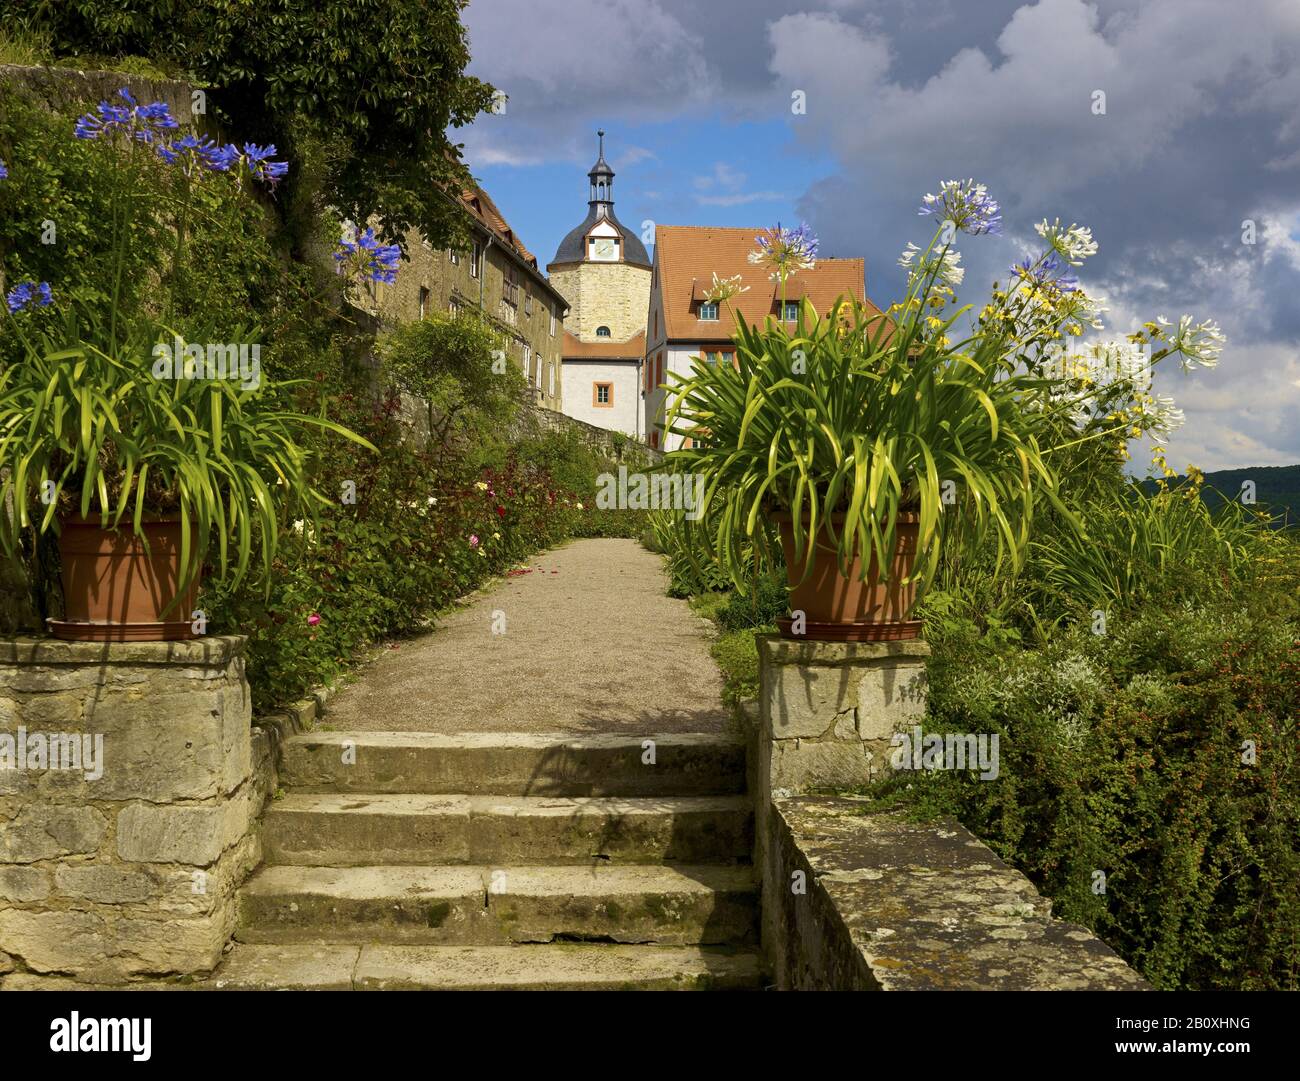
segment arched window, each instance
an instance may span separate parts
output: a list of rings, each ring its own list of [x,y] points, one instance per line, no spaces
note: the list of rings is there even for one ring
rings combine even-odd
[[[596,336],[601,337],[611,337],[611,332],[609,327],[603,325],[596,328]]]

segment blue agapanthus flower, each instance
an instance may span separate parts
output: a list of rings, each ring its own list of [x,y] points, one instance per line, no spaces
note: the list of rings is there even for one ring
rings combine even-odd
[[[188,134],[167,144],[159,143],[156,148],[159,155],[170,164],[179,165],[188,177],[195,175],[201,167],[210,171],[228,171],[229,163],[223,152],[224,148],[215,143],[210,137]]]
[[[96,108],[96,114],[84,114],[77,120],[73,135],[80,139],[91,140],[121,132],[128,137],[150,144],[166,130],[175,129],[180,125],[170,114],[168,106],[163,101],[139,105],[127,87],[117,91],[122,104],[111,104],[103,100]]]
[[[7,306],[10,313],[16,313],[31,306],[46,307],[52,303],[53,297],[50,285],[44,282],[25,281],[16,286],[7,294],[6,299]]]
[[[971,235],[999,235],[1001,231],[1000,205],[988,195],[986,186],[970,179],[963,181],[953,180],[941,182],[939,195],[926,194],[918,215],[941,215],[944,220],[952,222],[956,228]]]
[[[1028,257],[1011,266],[1011,272],[1023,279],[1031,280],[1037,284],[1049,284],[1062,292],[1072,292],[1078,289],[1078,279],[1053,251],[1036,260]]]
[[[778,222],[775,228],[766,229],[754,239],[758,247],[749,253],[748,260],[750,264],[763,266],[769,269],[773,280],[785,280],[801,270],[814,269],[819,241],[805,222],[793,229],[785,228]]]
[[[9,174],[4,162],[0,159],[0,180],[7,179]]]
[[[342,238],[334,255],[342,270],[350,276],[354,275],[378,282],[393,283],[396,279],[397,270],[401,255],[400,245],[383,245],[376,239],[373,229],[368,229],[356,236],[355,242]]]
[[[242,149],[232,143],[219,148],[226,169],[235,171],[242,177],[245,173],[252,179],[265,183],[272,188],[288,173],[288,163],[270,160],[277,150],[274,144],[263,146],[251,143],[245,143]]]

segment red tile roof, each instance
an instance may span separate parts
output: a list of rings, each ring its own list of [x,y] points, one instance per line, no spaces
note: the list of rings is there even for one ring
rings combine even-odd
[[[781,287],[770,280],[767,269],[747,262],[760,228],[737,228],[658,225],[655,231],[655,256],[663,299],[667,338],[672,340],[715,341],[730,340],[734,323],[727,310],[728,306],[753,325],[761,325],[766,316],[775,314]],[[800,271],[787,281],[786,299],[808,299],[819,313],[826,314],[840,297],[847,296],[865,304],[871,313],[880,311],[865,295],[863,258],[818,259],[812,271]],[[749,290],[724,303],[718,321],[699,321],[693,302],[712,286],[715,272],[720,279],[738,276]]]
[[[524,245],[512,229],[495,203],[483,189],[476,187],[462,193],[461,198],[462,205],[478,220],[505,242],[516,250],[534,269],[538,268],[537,259]]]
[[[645,354],[645,332],[641,331],[625,342],[615,342],[605,339],[595,342],[582,342],[568,331],[564,332],[562,359],[639,359]]]

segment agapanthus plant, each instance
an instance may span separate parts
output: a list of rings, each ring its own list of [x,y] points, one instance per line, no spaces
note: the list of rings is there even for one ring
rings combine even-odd
[[[818,241],[806,222],[793,229],[785,228],[778,222],[776,226],[765,230],[754,238],[758,248],[748,254],[748,263],[766,268],[769,272],[771,280],[784,286],[785,282],[801,270],[812,270],[815,266]]]
[[[224,169],[231,172],[242,182],[244,177],[261,182],[272,188],[287,174],[288,166],[285,162],[270,160],[278,152],[274,144],[263,146],[246,142],[241,148],[232,143],[222,146],[219,152]]]
[[[139,105],[128,88],[122,88],[116,93],[122,104],[112,104],[101,100],[94,113],[84,114],[77,122],[74,133],[78,139],[89,140],[118,135],[152,145],[165,132],[180,126],[163,101]]]
[[[66,515],[96,516],[108,527],[140,530],[145,514],[177,514],[182,522],[181,595],[212,545],[215,565],[237,581],[255,561],[268,574],[276,552],[280,515],[286,508],[314,514],[326,500],[309,486],[308,448],[315,432],[328,431],[373,449],[365,440],[324,417],[283,408],[295,385],[260,380],[246,383],[217,374],[163,376],[152,362],[160,347],[177,357],[213,359],[214,344],[190,344],[170,315],[181,284],[187,223],[198,202],[199,177],[238,171],[274,183],[288,167],[270,159],[275,147],[223,148],[206,136],[166,134],[178,126],[162,102],[140,106],[126,89],[77,121],[73,136],[85,143],[84,154],[101,156],[110,199],[104,256],[111,266],[111,290],[101,307],[78,296],[59,297],[47,282],[23,281],[8,292],[5,318],[21,356],[0,371],[0,499],[12,512],[0,516],[0,549],[13,556],[25,529],[42,534]],[[161,222],[175,229],[178,243],[170,264],[159,267],[163,296],[145,304],[128,304],[124,271],[135,236]],[[226,342],[257,340],[257,331],[225,326],[219,336]],[[34,308],[53,309],[39,322],[23,314]]]
[[[358,233],[354,232],[352,240],[345,236],[340,239],[334,258],[343,274],[349,278],[391,283],[395,281],[401,254],[400,245],[383,245],[376,237],[373,229],[368,228]]]
[[[923,215],[939,215],[943,221],[951,222],[955,229],[973,235],[989,234],[996,235],[1001,232],[1001,217],[999,204],[989,196],[985,185],[976,183],[972,178],[964,181],[952,180],[942,182],[938,194],[925,194],[918,214]]]
[[[25,281],[14,287],[6,296],[6,302],[8,310],[11,314],[25,310],[30,307],[49,307],[53,301],[52,287],[46,282]]]
[[[1011,280],[965,329],[957,324],[972,308],[944,312],[963,276],[953,234],[996,235],[1001,229],[1001,211],[984,186],[969,180],[944,182],[921,210],[942,220],[927,247],[909,245],[899,262],[908,270],[906,294],[883,318],[842,298],[826,317],[803,306],[795,328],[771,320],[761,329],[737,319],[735,367],[694,361],[690,377],[676,376],[668,429],[691,442],[668,456],[671,469],[705,476],[704,512],[696,522],[676,521],[685,544],[743,584],[776,548],[773,519],[779,511],[789,515],[794,527],[794,577],[812,570],[812,538],[828,534],[844,574],[853,556],[886,569],[900,513],[917,514],[919,533],[915,578],[923,591],[937,570],[945,518],[975,536],[992,528],[1000,555],[1020,563],[1036,508],[1044,499],[1071,520],[1057,493],[1059,452],[1083,442],[1167,430],[1178,418],[1170,402],[1151,393],[1150,367],[1174,352],[1193,365],[1212,365],[1224,341],[1214,323],[1151,323],[1123,347],[1095,343],[1070,349],[1063,344],[1101,327],[1102,305],[1082,289],[1073,270],[1097,250],[1089,229],[1043,221],[1037,228],[1045,249],[1015,264]],[[963,512],[943,510],[947,485],[960,493]],[[843,326],[843,308],[857,310],[852,326]],[[1148,356],[1138,346],[1159,345]]]

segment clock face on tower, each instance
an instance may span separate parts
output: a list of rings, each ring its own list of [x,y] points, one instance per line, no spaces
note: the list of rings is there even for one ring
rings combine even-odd
[[[604,237],[591,238],[590,245],[590,259],[601,261],[615,261],[618,257],[618,247],[614,238]]]

